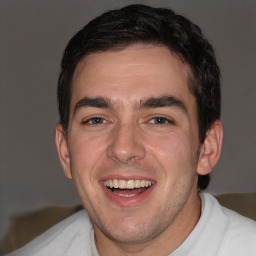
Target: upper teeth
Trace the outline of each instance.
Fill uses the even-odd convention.
[[[153,182],[145,180],[134,180],[112,179],[114,180],[109,179],[109,180],[104,181],[104,185],[111,188],[129,189],[139,188],[144,187],[150,187],[153,183]]]

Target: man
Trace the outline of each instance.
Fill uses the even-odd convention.
[[[81,211],[60,223],[13,255],[196,255],[256,255],[256,223],[220,206],[212,196],[201,192],[209,184],[209,174],[218,161],[221,151],[223,132],[220,116],[220,92],[219,71],[212,47],[201,33],[200,29],[185,18],[176,14],[170,10],[153,8],[141,5],[133,5],[117,10],[108,12],[93,20],[73,37],[66,48],[62,62],[62,68],[58,84],[58,93],[60,121],[56,128],[56,143],[61,163],[66,176],[74,181],[77,190],[86,211]]]

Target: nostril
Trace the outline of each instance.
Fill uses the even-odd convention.
[[[108,147],[107,152],[108,157],[114,160],[119,161],[125,164],[131,164],[135,162],[135,161],[144,157],[145,155],[144,145],[139,145],[133,142],[129,142],[128,144],[124,145],[123,145],[117,143],[113,144]]]
[[[145,153],[144,145],[141,140],[140,135],[140,131],[136,131],[136,126],[134,125],[132,120],[125,120],[127,121],[122,121],[122,124],[120,123],[116,126],[111,135],[110,142],[110,143],[107,149],[107,153],[108,157],[115,161],[118,161],[124,164],[132,164],[137,160],[144,157]]]

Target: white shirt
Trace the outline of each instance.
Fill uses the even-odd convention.
[[[196,226],[187,238],[170,256],[256,256],[256,222],[240,215],[219,205],[216,199],[209,194],[203,193],[200,194],[202,201],[202,210],[201,216]],[[94,232],[88,214],[83,210],[60,222],[56,225],[19,250],[8,255],[9,256],[98,256],[94,240]]]

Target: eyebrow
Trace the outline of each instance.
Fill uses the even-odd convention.
[[[109,100],[103,97],[99,97],[93,98],[85,97],[80,100],[79,100],[75,106],[74,110],[74,114],[80,109],[86,107],[104,108],[110,108],[110,104],[111,105]]]
[[[140,102],[138,107],[141,108],[157,108],[166,107],[170,107],[172,106],[177,107],[185,112],[187,112],[187,108],[186,107],[182,101],[172,96],[162,96],[160,97],[153,97],[142,100]]]
[[[172,107],[172,106],[177,107],[185,112],[187,112],[187,108],[185,106],[182,101],[172,96],[163,96],[159,97],[152,97],[143,99],[137,104],[135,106],[136,109],[151,108]],[[102,97],[91,98],[89,97],[85,97],[80,100],[79,100],[75,106],[74,111],[74,115],[79,109],[88,107],[103,108],[111,108],[111,103],[109,99]]]

